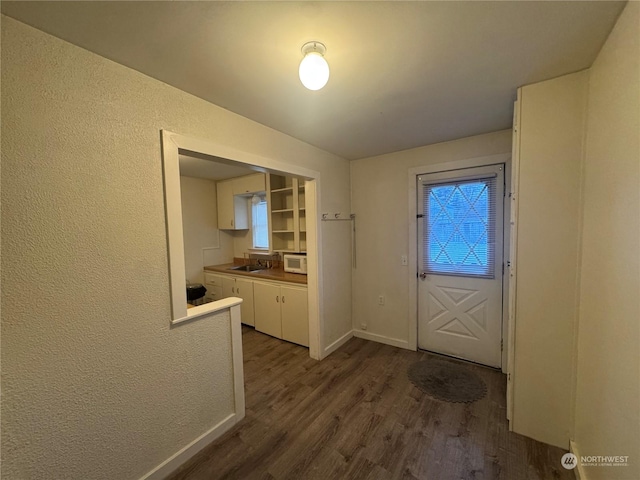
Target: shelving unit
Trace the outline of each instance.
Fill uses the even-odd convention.
[[[270,173],[267,177],[267,197],[269,214],[269,229],[271,241],[271,250],[280,253],[297,253],[306,252],[306,217],[304,184],[296,178]]]
[[[305,186],[303,182],[299,182],[297,190],[298,204],[298,220],[299,241],[298,246],[300,252],[306,252],[307,248],[306,235],[306,229]]]

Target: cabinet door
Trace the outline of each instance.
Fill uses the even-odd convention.
[[[236,195],[241,194],[246,194],[260,192],[265,192],[265,174],[259,173],[257,174],[249,175],[238,178],[234,180],[234,192]]]
[[[217,195],[218,228],[225,230],[234,229],[234,210],[235,208],[233,192],[233,186],[231,182],[222,181],[216,183]]]
[[[237,278],[235,285],[235,295],[243,299],[243,303],[241,305],[241,320],[244,324],[253,326],[255,325],[254,312],[254,301],[253,282],[248,280]]]
[[[255,314],[255,329],[278,338],[282,338],[280,303],[280,287],[276,285],[272,285],[258,282],[254,282],[253,286]]]
[[[235,279],[230,277],[223,277],[222,289],[223,297],[223,298],[234,297],[239,296],[235,294]]]
[[[303,288],[281,286],[281,307],[282,339],[293,342],[308,347],[309,343],[308,311],[307,296],[307,289]]]

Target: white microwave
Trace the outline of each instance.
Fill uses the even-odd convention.
[[[287,272],[302,274],[307,274],[307,259],[306,255],[298,255],[284,254],[284,271]]]

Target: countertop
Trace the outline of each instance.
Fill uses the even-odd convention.
[[[229,263],[227,264],[208,266],[204,267],[205,272],[222,273],[250,277],[258,279],[271,280],[298,284],[303,285],[307,285],[307,275],[286,272],[281,268],[277,268],[253,271],[254,272],[247,272],[228,269],[239,265],[236,263]]]

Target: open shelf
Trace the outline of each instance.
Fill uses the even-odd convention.
[[[271,240],[271,250],[276,252],[299,253],[306,251],[306,219],[305,188],[304,181],[288,176],[276,174],[268,174],[268,193]]]
[[[289,190],[293,190],[293,178],[289,176],[274,174],[270,174],[270,184],[272,192],[277,191],[289,189]]]

